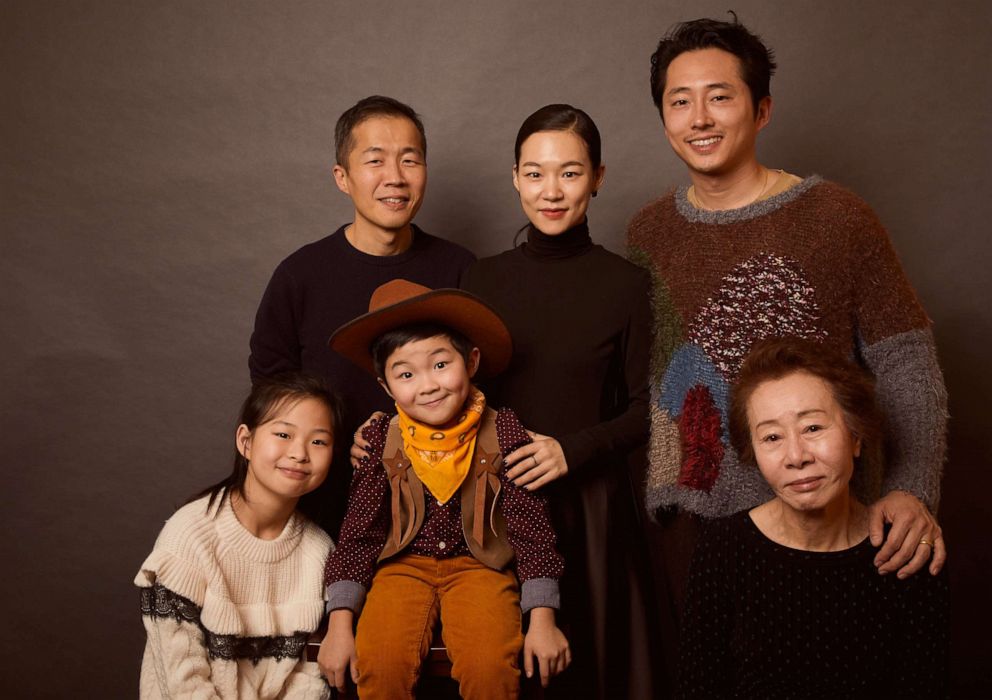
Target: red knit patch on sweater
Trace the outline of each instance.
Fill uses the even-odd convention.
[[[709,389],[701,385],[696,385],[687,393],[678,422],[682,442],[683,461],[678,481],[679,485],[709,492],[715,483],[719,474],[719,469],[724,453],[724,447],[720,439],[721,433],[721,418]]]

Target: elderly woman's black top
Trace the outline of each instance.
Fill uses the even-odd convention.
[[[745,511],[710,523],[705,529],[693,560],[684,612],[679,684],[681,698],[939,698],[947,696],[948,597],[946,575],[932,576],[924,570],[904,580],[879,575],[873,563],[876,550],[867,539],[851,549],[835,552],[808,552],[779,545],[762,534]]]

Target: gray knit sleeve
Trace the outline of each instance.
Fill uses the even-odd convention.
[[[357,582],[346,580],[338,580],[327,586],[327,600],[326,609],[328,613],[337,609],[350,609],[356,616],[360,613],[365,601],[366,593],[366,588]]]
[[[546,607],[560,610],[560,598],[558,580],[551,578],[534,578],[524,581],[521,585],[521,592],[520,605],[522,613],[526,613],[536,607]]]
[[[947,395],[941,370],[939,366],[932,332],[928,327],[896,334],[863,348],[862,357],[875,376],[878,402],[886,417],[886,469],[882,491],[904,490],[916,496],[935,513],[940,500],[940,482],[946,451]]]

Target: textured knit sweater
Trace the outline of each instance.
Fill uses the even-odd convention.
[[[876,376],[878,400],[887,417],[887,442],[884,459],[865,459],[855,479],[858,493],[866,502],[897,488],[913,493],[932,509],[936,509],[946,442],[946,395],[928,319],[909,284],[882,225],[864,201],[839,186],[814,176],[774,197],[731,211],[702,211],[689,205],[683,188],[646,206],[632,221],[627,232],[631,256],[653,271],[655,328],[652,363],[651,464],[646,489],[649,511],[674,504],[707,517],[724,516],[769,500],[771,493],[755,468],[742,466],[729,443],[727,410],[729,390],[751,346],[761,338],[790,335],[819,340],[862,362]]]
[[[140,681],[140,698],[152,700],[175,698],[260,700],[282,698],[313,700],[329,697],[329,690],[315,663],[300,660],[308,636],[317,629],[324,613],[322,569],[332,543],[326,534],[300,514],[293,514],[278,538],[269,541],[256,538],[239,523],[226,496],[208,512],[206,498],[185,505],[167,521],[149,557],[143,563],[134,583],[141,589],[141,609],[147,636]]]
[[[867,539],[851,549],[834,552],[810,552],[789,548],[767,539],[745,512],[707,524],[693,559],[682,628],[679,696],[686,698],[824,698],[938,698],[947,695],[948,618],[947,576],[922,574],[904,579],[879,575],[872,561],[877,551]]]

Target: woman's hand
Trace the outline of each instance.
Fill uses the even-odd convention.
[[[917,572],[930,560],[929,572],[932,576],[938,574],[945,563],[946,549],[940,526],[924,504],[911,494],[897,490],[887,494],[869,508],[869,530],[871,542],[876,547],[885,542],[873,560],[881,575],[897,570],[897,577],[903,579]],[[884,525],[887,521],[892,525],[887,538],[884,538]]]
[[[559,442],[551,437],[528,431],[534,441],[509,454],[504,461],[511,467],[505,475],[518,486],[533,491],[568,473],[568,468],[563,451]]]
[[[524,669],[527,677],[532,678],[534,669],[534,658],[537,658],[542,687],[547,687],[550,678],[564,671],[571,662],[570,648],[565,637],[555,624],[553,608],[540,607],[530,610],[530,625],[524,641]]]
[[[360,461],[368,456],[367,451],[369,444],[362,436],[362,431],[376,421],[385,417],[386,413],[376,411],[358,428],[353,436],[353,443],[350,449],[350,460],[352,467],[357,469]]]
[[[317,662],[328,683],[341,693],[345,693],[346,679],[349,672],[353,682],[357,684],[358,676],[356,665],[357,659],[353,629],[354,613],[349,609],[336,609],[330,613],[327,632],[320,646]]]

